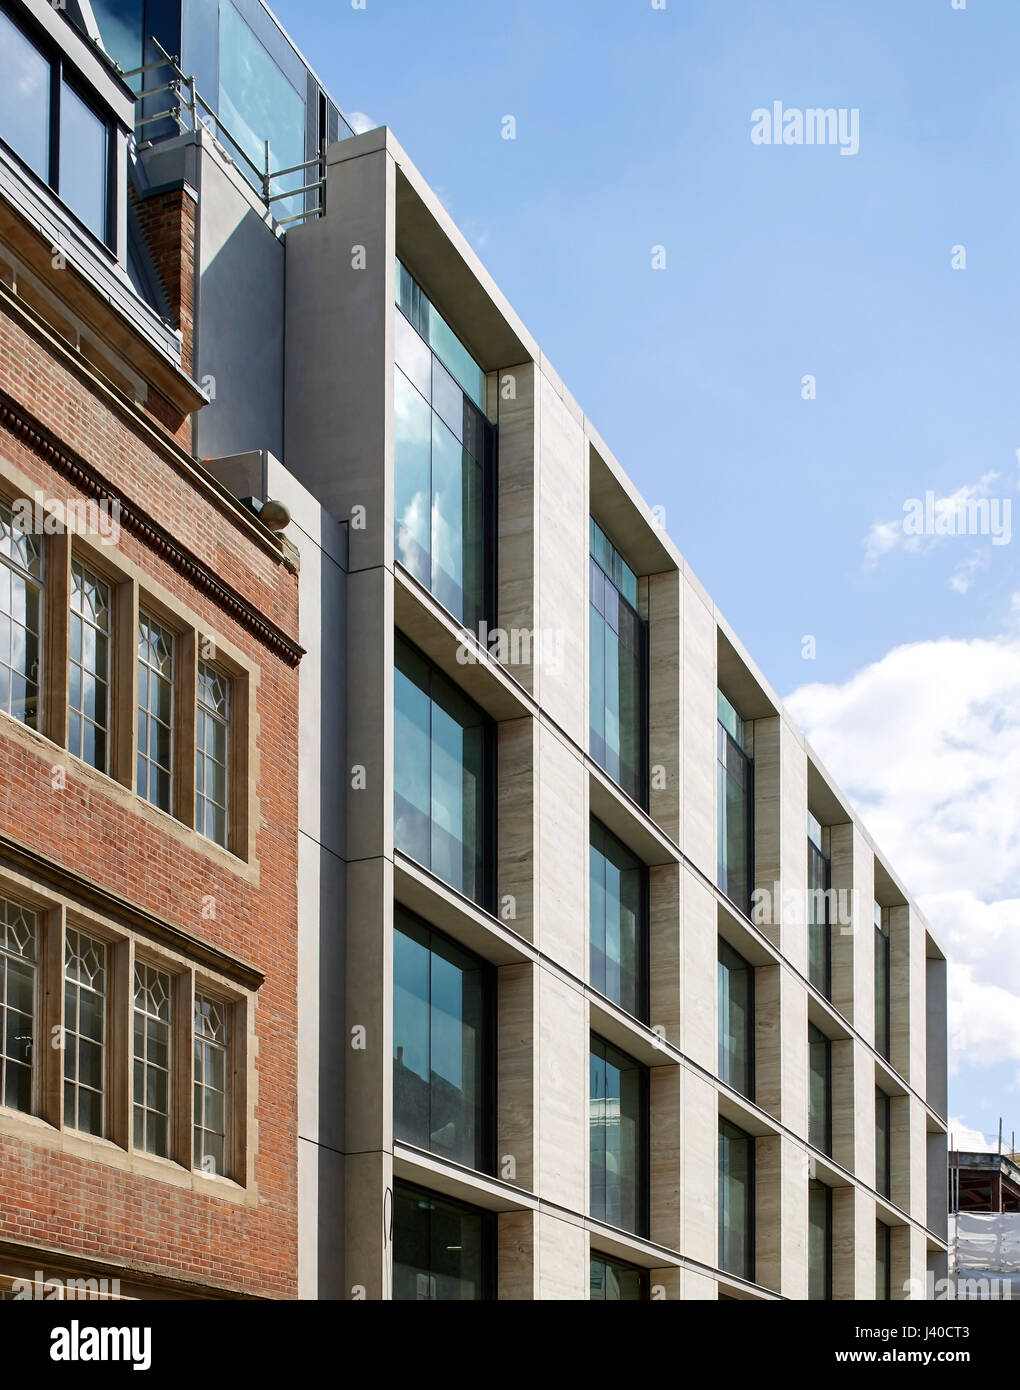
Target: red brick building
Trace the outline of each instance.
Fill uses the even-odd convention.
[[[66,95],[45,119],[70,122],[81,97],[89,107],[81,132],[51,128],[52,147],[70,151],[102,127],[108,178],[98,224],[87,201],[70,209],[31,172],[32,149],[3,150],[0,168],[0,1292],[25,1288],[15,1280],[118,1279],[121,1295],[140,1297],[297,1296],[296,973],[298,582],[292,549],[189,456],[192,416],[205,402],[190,374],[190,245],[169,232],[189,225],[186,193],[158,194],[151,208],[129,210],[124,172],[131,97],[64,17],[43,3],[0,10],[0,43],[18,44]],[[167,306],[162,318],[137,291],[132,256],[158,277]]]

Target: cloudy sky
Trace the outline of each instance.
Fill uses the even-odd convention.
[[[358,128],[390,124],[651,504],[665,506],[668,529],[847,792],[952,953],[952,1113],[955,1127],[1020,1129],[1020,576],[1003,508],[1020,500],[1020,391],[1016,54],[1020,49],[1020,7],[1015,0],[811,0],[526,0],[481,5],[475,0],[276,1],[275,11]],[[828,107],[858,112],[859,147],[753,144],[753,112],[781,101],[785,110]],[[999,525],[968,536],[955,522],[981,501]],[[928,495],[945,534],[917,534],[910,523]],[[665,248],[665,268],[653,269],[654,247]],[[501,138],[510,114],[517,138]]]

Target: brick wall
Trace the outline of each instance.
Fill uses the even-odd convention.
[[[195,370],[194,353],[196,202],[188,190],[181,188],[165,190],[140,199],[132,192],[134,206],[170,310],[172,325],[182,331],[182,368],[191,376]],[[181,417],[155,390],[150,390],[149,411],[187,448],[191,443],[191,417]]]
[[[50,789],[57,750],[0,715],[0,830],[188,934],[248,960],[265,974],[256,1009],[258,1092],[255,1176],[260,1201],[253,1209],[0,1133],[0,1240],[112,1262],[126,1271],[177,1277],[274,1297],[296,1296],[296,912],[297,670],[127,528],[110,558],[126,557],[257,665],[258,776],[255,830],[259,883],[182,841],[72,769],[65,791]],[[297,579],[275,555],[249,537],[223,506],[197,489],[182,466],[127,408],[118,412],[70,361],[64,361],[15,318],[0,311],[0,387],[45,425],[62,447],[82,457],[286,634],[297,635]],[[0,457],[24,473],[45,495],[67,498],[80,494],[25,440],[0,427]],[[203,918],[203,897],[216,898],[216,921]]]

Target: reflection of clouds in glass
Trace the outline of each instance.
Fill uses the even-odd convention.
[[[426,499],[422,491],[417,491],[400,516],[397,540],[401,563],[412,572],[416,572],[418,555],[426,545],[425,530]]]

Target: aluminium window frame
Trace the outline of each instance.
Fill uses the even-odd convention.
[[[427,934],[430,962],[429,977],[429,1057],[431,1062],[432,1039],[431,1034],[431,941],[434,935],[478,961],[481,967],[482,997],[482,1021],[481,1056],[482,1092],[478,1103],[481,1113],[480,1140],[482,1166],[471,1170],[487,1176],[496,1176],[497,1162],[498,1098],[498,1015],[497,1011],[498,967],[481,955],[430,923],[417,913],[395,900],[393,904],[392,932],[399,932],[398,915],[403,916],[420,931]],[[454,1162],[428,1148],[424,1150],[441,1162]],[[418,1147],[400,1138],[394,1133],[396,1141]]]
[[[32,16],[14,8],[7,0],[0,0],[0,10],[49,65],[48,156],[47,177],[43,179],[0,134],[0,146],[30,181],[59,200],[62,212],[73,222],[75,230],[106,256],[116,262],[120,251],[117,234],[117,144],[120,127],[111,114],[103,110],[78,69],[63,50],[42,28]],[[102,235],[96,234],[61,196],[60,187],[61,82],[65,82],[75,95],[104,126],[106,133],[105,169],[104,229]]]

